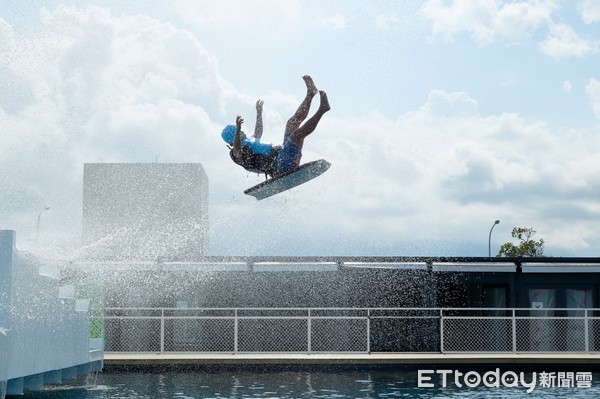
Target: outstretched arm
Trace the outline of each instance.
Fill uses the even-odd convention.
[[[242,124],[244,121],[242,117],[238,115],[236,118],[236,131],[233,142],[233,154],[235,158],[238,158],[242,156],[241,147],[242,149],[241,138],[241,128]]]
[[[263,106],[264,102],[263,101],[259,99],[256,103],[257,117],[255,127],[254,137],[257,139],[261,139],[263,132],[263,125],[262,114]]]

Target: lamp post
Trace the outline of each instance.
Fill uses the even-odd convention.
[[[488,257],[491,257],[491,235],[493,230],[496,225],[500,223],[500,220],[496,220],[492,226],[490,230],[488,241]]]
[[[46,206],[39,212],[36,226],[36,239],[39,245],[39,230],[41,217],[42,213],[50,209],[50,207]]]

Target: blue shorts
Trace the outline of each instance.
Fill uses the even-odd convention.
[[[293,170],[299,167],[302,154],[300,149],[288,138],[284,141],[283,146],[277,157],[277,174],[282,174]]]

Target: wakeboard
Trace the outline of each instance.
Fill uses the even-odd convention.
[[[311,180],[317,177],[327,171],[331,165],[328,161],[322,159],[306,163],[300,166],[296,169],[279,176],[267,180],[244,191],[246,195],[254,196],[257,200],[261,200],[288,190]]]

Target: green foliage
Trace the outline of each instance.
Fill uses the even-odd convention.
[[[517,238],[519,242],[517,246],[511,242],[507,242],[501,246],[497,257],[543,257],[543,250],[544,242],[543,238],[538,241],[533,240],[532,238],[536,231],[531,228],[514,227],[511,234],[513,238]]]
[[[80,299],[86,299],[90,300],[90,338],[103,338],[105,333],[104,322],[104,315],[105,311],[104,306],[104,294],[102,285],[97,282],[87,279],[83,281],[80,281],[77,287],[77,297]]]

